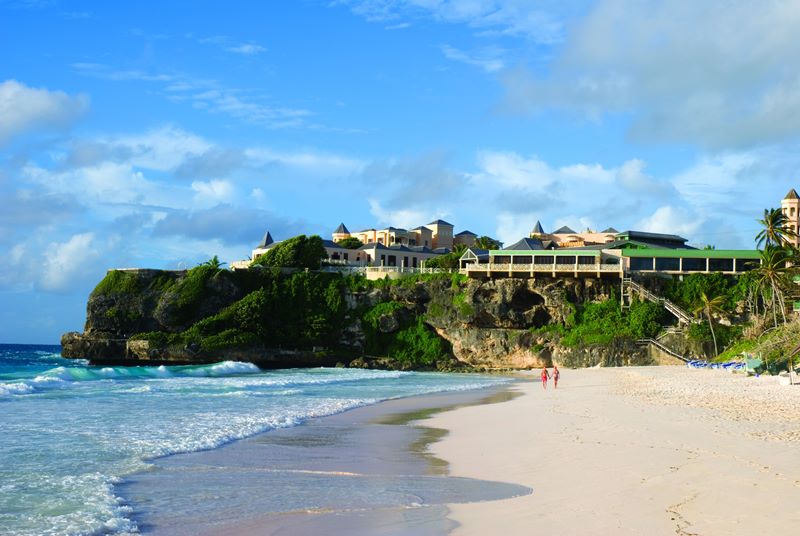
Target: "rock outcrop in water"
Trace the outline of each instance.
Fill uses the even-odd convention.
[[[646,353],[634,345],[597,346],[588,348],[566,348],[543,327],[567,323],[577,304],[608,299],[612,292],[612,282],[588,278],[467,280],[457,275],[355,288],[341,284],[341,312],[325,346],[277,345],[231,336],[231,343],[201,344],[180,333],[204,333],[205,326],[217,322],[211,315],[236,315],[247,294],[246,278],[223,271],[222,276],[206,278],[196,284],[189,280],[193,275],[183,271],[136,270],[110,273],[89,297],[84,333],[67,333],[61,338],[64,357],[87,358],[97,364],[155,364],[208,363],[227,359],[253,362],[263,367],[297,367],[344,364],[390,368],[420,368],[419,362],[396,360],[369,351],[376,348],[401,348],[394,339],[429,337],[428,346],[441,343],[437,352],[450,354],[450,359],[426,361],[422,368],[452,369],[465,366],[480,369],[516,369],[549,366],[554,362],[582,366],[602,364],[647,364]],[[267,315],[265,325],[277,321]],[[341,276],[325,274],[333,279]]]

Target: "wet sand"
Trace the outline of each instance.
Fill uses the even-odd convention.
[[[143,534],[190,535],[252,535],[311,534],[346,535],[446,535],[456,524],[448,518],[450,504],[498,499],[531,493],[529,487],[448,475],[447,463],[429,453],[429,444],[442,438],[447,432],[416,421],[450,408],[508,400],[507,389],[488,389],[474,391],[415,397],[391,401],[309,421],[298,427],[275,430],[210,451],[171,456],[155,461],[153,470],[132,476],[116,490],[134,507],[133,516]]]

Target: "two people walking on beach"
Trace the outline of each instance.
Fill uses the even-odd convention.
[[[552,377],[555,389],[557,389],[558,381],[560,377],[560,373],[557,366],[554,364],[552,376],[548,371],[546,367],[543,367],[541,371],[541,380],[543,389],[547,390],[547,381]]]

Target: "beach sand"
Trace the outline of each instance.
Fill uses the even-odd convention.
[[[523,395],[502,404],[471,406],[435,415],[423,424],[449,430],[449,434],[429,448],[434,456],[450,462],[450,475],[521,484],[533,488],[533,494],[499,501],[449,505],[449,518],[458,523],[453,535],[662,535],[715,535],[796,534],[800,532],[800,387],[779,386],[775,378],[747,378],[724,371],[687,369],[682,367],[647,367],[563,370],[559,390],[544,390],[532,374],[514,388]]]

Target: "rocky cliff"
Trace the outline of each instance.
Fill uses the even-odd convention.
[[[202,363],[229,359],[251,361],[265,367],[308,366],[344,364],[417,369],[413,361],[376,360],[375,348],[398,348],[395,340],[430,336],[442,340],[438,352],[450,354],[449,360],[425,361],[427,368],[453,368],[467,366],[479,369],[514,369],[549,366],[554,362],[575,366],[645,364],[649,361],[642,349],[625,342],[602,346],[571,348],[560,345],[559,337],[548,331],[546,326],[568,324],[577,304],[607,299],[612,294],[612,282],[588,278],[466,280],[458,275],[375,285],[329,284],[327,294],[341,293],[341,312],[330,316],[326,324],[333,332],[317,336],[324,328],[298,335],[293,346],[269,343],[275,336],[257,340],[232,334],[223,344],[196,343],[189,334],[207,334],[210,325],[235,317],[240,324],[250,322],[247,311],[273,310],[261,301],[260,309],[247,309],[244,302],[255,302],[253,289],[270,285],[262,282],[253,287],[253,276],[223,271],[202,279],[189,272],[140,270],[110,273],[89,297],[84,333],[66,333],[62,339],[64,357],[87,358],[96,363],[133,364],[178,363]],[[281,321],[284,315],[272,312],[257,318],[265,326]],[[312,327],[320,313],[308,310],[301,319]],[[334,295],[325,297],[329,302],[339,299]],[[313,308],[298,302],[297,307]],[[417,321],[417,331],[410,331]]]

